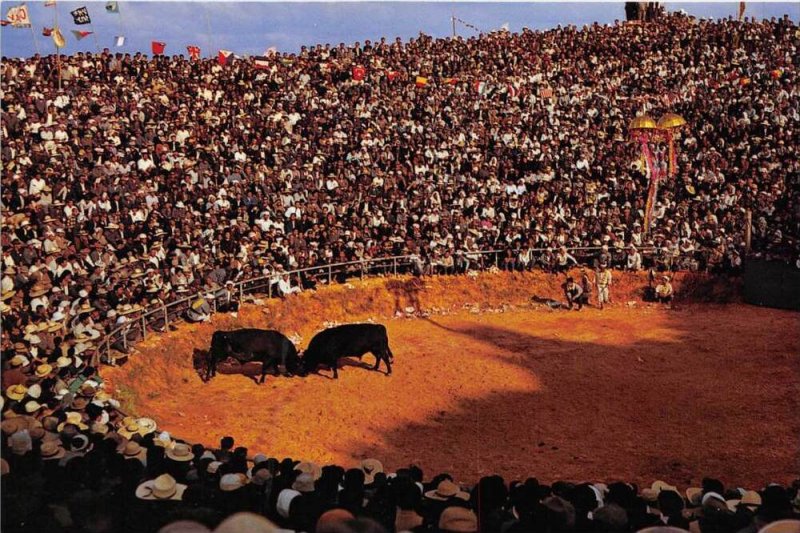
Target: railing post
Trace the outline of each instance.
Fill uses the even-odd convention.
[[[130,329],[130,327],[123,329],[122,334],[123,346],[127,351],[128,347],[128,343],[127,334]]]
[[[329,264],[328,269],[328,284],[330,285],[332,282],[332,268]]]
[[[239,303],[241,304],[243,301],[243,296],[244,292],[243,287],[243,282],[241,283],[239,283]]]
[[[162,312],[163,310],[165,329],[169,322],[169,315],[167,310],[167,306],[166,304],[162,306]]]
[[[397,276],[397,261],[396,257],[394,257],[392,258],[393,268],[393,272],[394,276]]]
[[[268,279],[267,281],[268,293],[268,298],[272,299],[272,284],[271,280]]]
[[[106,355],[107,363],[112,364],[113,367],[113,361],[110,356],[111,344],[111,339],[110,335],[106,335]]]
[[[141,320],[142,336],[143,340],[146,340],[147,336],[146,324],[146,320],[144,315],[142,315]]]

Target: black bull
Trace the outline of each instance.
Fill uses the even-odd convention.
[[[262,362],[262,370],[260,383],[264,383],[268,367],[282,363],[290,373],[296,373],[299,368],[299,360],[295,346],[288,338],[279,332],[271,330],[247,329],[240,329],[231,331],[218,331],[213,334],[209,352],[206,379],[208,380],[216,374],[216,367],[218,363],[228,357],[233,357],[241,363],[256,361]]]
[[[371,324],[351,324],[334,327],[324,330],[314,336],[304,354],[302,361],[304,372],[311,372],[316,370],[319,364],[333,368],[334,378],[338,378],[338,358],[351,356],[360,357],[369,352],[375,354],[376,360],[373,370],[378,370],[381,360],[385,361],[387,368],[387,375],[391,374],[391,364],[393,356],[388,344],[388,338],[386,329],[383,325]]]

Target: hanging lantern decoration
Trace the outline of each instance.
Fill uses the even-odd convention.
[[[675,134],[680,128],[686,124],[685,119],[679,115],[671,113],[667,113],[659,119],[657,126],[664,134],[668,142],[669,155],[668,168],[668,175],[671,177],[675,175],[677,164],[677,158],[674,143]]]

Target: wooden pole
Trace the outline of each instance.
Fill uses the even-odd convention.
[[[455,39],[456,35],[456,19],[454,15],[454,13],[451,17],[452,27],[453,36]]]
[[[35,51],[37,55],[40,55],[40,51],[37,38],[35,33],[33,29],[33,25],[32,23],[29,27],[29,28],[31,32],[32,38],[34,45]]]
[[[58,89],[61,90],[62,88],[62,76],[60,58],[60,51],[59,47],[55,43],[54,39],[54,43],[56,50],[56,61],[58,77]],[[58,26],[58,2],[53,6],[54,10],[54,28],[60,32],[60,28]]]
[[[752,223],[752,212],[749,208],[746,212],[745,233],[745,251],[749,254],[751,247]]]

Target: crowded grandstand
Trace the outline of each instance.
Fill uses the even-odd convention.
[[[800,125],[800,31],[793,20],[700,20],[684,14],[662,12],[651,21],[483,34],[477,37],[389,39],[346,45],[310,45],[299,52],[248,58],[92,53],[2,59],[2,513],[2,531],[193,531],[440,532],[631,531],[667,526],[694,531],[800,531],[800,482],[739,488],[710,477],[685,491],[661,480],[645,487],[622,481],[611,483],[539,480],[522,471],[516,481],[491,475],[460,486],[448,473],[424,472],[414,465],[388,473],[377,458],[355,465],[320,465],[238,445],[235,434],[212,447],[183,441],[145,417],[127,416],[101,379],[103,364],[123,364],[143,338],[175,329],[177,323],[208,322],[216,311],[236,313],[250,293],[288,298],[367,275],[455,276],[486,270],[565,272],[586,266],[599,293],[614,271],[644,271],[663,287],[677,270],[737,277],[749,257],[800,265],[800,161],[796,150]],[[674,139],[651,138],[646,156],[631,135],[633,119],[671,114],[684,120]],[[654,174],[660,176],[656,197],[647,201]]]

